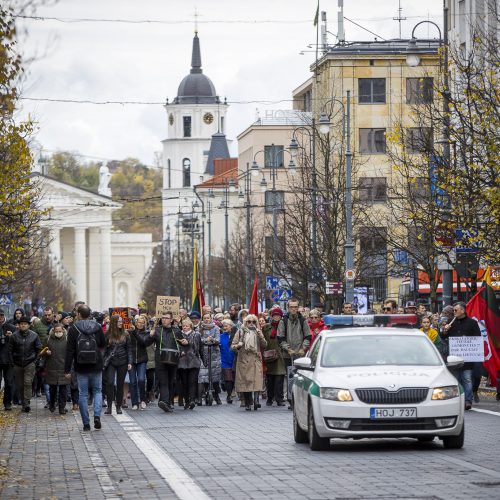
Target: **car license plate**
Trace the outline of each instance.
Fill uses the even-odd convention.
[[[417,410],[415,407],[405,408],[370,408],[370,419],[408,419],[417,418]]]

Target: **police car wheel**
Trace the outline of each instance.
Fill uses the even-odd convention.
[[[462,426],[462,430],[460,434],[457,436],[443,436],[442,441],[443,439],[443,444],[445,449],[459,449],[463,447],[464,443],[464,426]]]
[[[310,405],[308,413],[308,437],[309,443],[311,450],[315,451],[319,451],[328,450],[330,447],[330,438],[323,438],[318,435],[315,425],[313,411]]]
[[[309,442],[308,441],[308,433],[300,428],[296,417],[295,410],[293,413],[293,427],[294,441],[300,444]]]

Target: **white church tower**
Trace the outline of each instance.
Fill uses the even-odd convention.
[[[192,210],[192,204],[196,199],[193,187],[211,178],[214,173],[213,161],[208,161],[214,149],[214,140],[217,144],[217,158],[228,158],[229,154],[225,136],[227,104],[220,101],[212,81],[202,72],[200,41],[196,30],[192,50],[191,71],[180,83],[176,97],[171,103],[167,102],[166,106],[168,125],[168,138],[162,141],[163,147],[163,227],[164,241],[170,240],[172,249],[178,237],[177,230],[183,231],[180,224],[184,224],[184,235],[187,231],[185,226],[195,222],[189,222]],[[179,211],[183,214],[179,218]]]

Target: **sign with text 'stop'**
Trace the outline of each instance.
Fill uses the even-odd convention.
[[[156,305],[156,318],[161,317],[161,315],[167,312],[171,312],[175,316],[179,314],[180,304],[180,297],[172,296],[157,296]]]

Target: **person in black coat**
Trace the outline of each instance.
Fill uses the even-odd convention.
[[[6,411],[10,411],[12,408],[12,402],[14,386],[14,375],[13,366],[9,354],[9,343],[10,337],[17,328],[12,322],[7,321],[4,310],[0,309],[0,386],[3,378],[4,384],[3,406]]]
[[[164,412],[172,412],[174,409],[171,403],[170,398],[173,393],[180,353],[179,345],[188,345],[188,340],[182,338],[182,334],[178,327],[172,325],[173,320],[173,316],[171,312],[167,312],[162,315],[160,326],[157,323],[151,331],[147,344],[150,345],[154,342],[156,347],[155,352],[155,363],[159,385],[160,394],[158,405]]]
[[[148,324],[148,318],[144,315],[139,315],[136,320],[136,324],[131,326],[129,330],[132,355],[132,367],[129,372],[129,376],[130,380],[129,385],[131,393],[132,407],[133,411],[139,409],[144,410],[146,407],[146,372],[148,357],[146,342],[149,335]]]
[[[467,316],[466,311],[466,304],[462,302],[458,302],[453,305],[454,319],[442,328],[442,335],[448,338],[462,336],[481,336],[481,332],[477,321]],[[474,363],[469,362],[464,364],[459,373],[459,382],[463,385],[465,394],[465,409],[469,411],[472,407],[473,393],[473,373]]]
[[[115,391],[115,375],[116,377],[116,411],[118,415],[122,413],[121,407],[123,400],[124,383],[127,371],[132,368],[132,352],[129,332],[123,328],[123,320],[121,316],[117,315],[112,315],[110,321],[109,330],[106,336],[106,347],[104,355],[104,364],[106,383],[106,397],[108,406],[105,414],[112,414],[112,403],[114,399]]]

